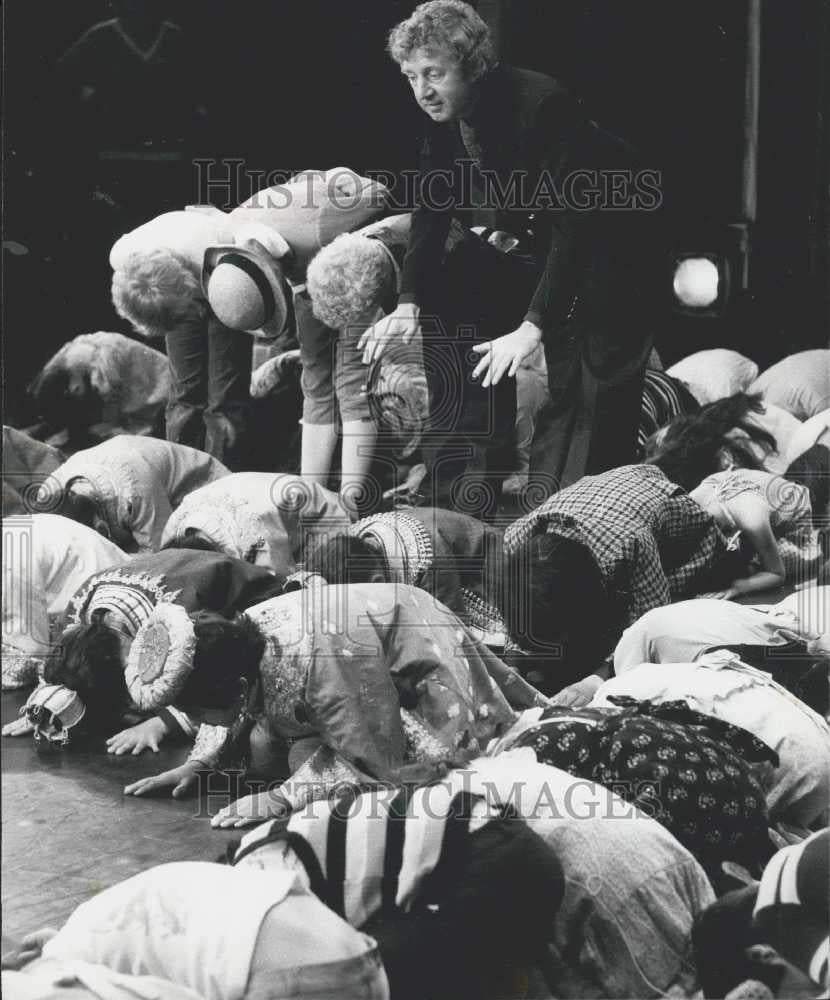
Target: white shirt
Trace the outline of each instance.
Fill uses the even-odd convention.
[[[233,243],[233,226],[226,214],[218,211],[209,213],[190,210],[181,210],[164,213],[119,238],[111,249],[110,264],[113,270],[122,270],[129,256],[164,249],[180,254],[192,264],[198,274],[202,272],[205,251],[211,246]]]
[[[120,548],[87,526],[57,515],[43,513],[14,515],[3,519],[3,590],[2,595],[3,687],[18,687],[34,681],[35,661],[47,656],[50,649],[50,621],[63,615],[71,599],[87,578],[100,571],[124,564],[130,558]]]
[[[104,966],[119,973],[141,976],[156,976],[192,990],[205,1000],[243,1000],[260,931],[268,921],[268,935],[280,946],[268,948],[268,968],[276,970],[335,962],[366,953],[368,939],[357,933],[304,889],[290,871],[272,871],[264,878],[262,872],[203,862],[176,862],[154,867],[107,889],[78,907],[56,937],[43,946],[44,959],[75,959]]]

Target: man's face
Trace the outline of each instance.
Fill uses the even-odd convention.
[[[410,83],[416,100],[420,107],[436,122],[448,122],[464,117],[473,107],[475,95],[475,84],[465,78],[459,66],[446,51],[415,50],[410,59],[401,63],[401,71]]]

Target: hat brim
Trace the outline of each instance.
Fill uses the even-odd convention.
[[[202,288],[206,298],[210,276],[226,254],[233,253],[245,257],[260,268],[272,291],[276,307],[274,315],[263,327],[241,331],[267,339],[274,339],[284,332],[290,313],[290,307],[280,264],[275,258],[270,259],[272,266],[263,266],[262,255],[242,246],[234,244],[223,244],[207,248],[204,255],[202,273]]]

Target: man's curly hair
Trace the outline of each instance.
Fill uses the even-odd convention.
[[[497,58],[488,26],[470,4],[457,0],[431,0],[419,5],[410,17],[393,28],[388,38],[387,49],[393,60],[400,65],[418,50],[447,52],[459,66],[468,81],[477,81],[496,66]]]
[[[162,336],[183,323],[200,321],[206,316],[208,307],[201,288],[200,277],[186,257],[169,250],[159,249],[148,253],[132,254],[126,261],[124,267],[113,272],[111,291],[113,303],[118,314],[129,321],[138,333],[148,337]]]
[[[394,290],[394,267],[385,249],[377,240],[356,234],[341,234],[314,257],[307,269],[307,287],[315,316],[329,327],[338,330],[371,322],[384,301]]]

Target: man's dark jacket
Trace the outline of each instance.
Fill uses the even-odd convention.
[[[514,234],[545,268],[523,317],[542,328],[557,432],[546,444],[540,466],[560,481],[566,464],[572,465],[568,480],[634,459],[644,362],[648,354],[660,271],[658,255],[659,175],[645,172],[633,148],[589,119],[580,105],[555,80],[536,72],[501,65],[484,78],[469,125],[473,134],[473,164],[458,122],[426,122],[421,158],[421,202],[415,212],[403,272],[400,301],[423,304],[438,271],[452,216],[460,215],[470,225],[480,224]],[[470,177],[490,192],[489,206],[469,210]],[[597,421],[610,405],[616,413],[613,443]],[[580,456],[567,457],[575,442]],[[621,397],[618,388],[636,382]],[[610,388],[615,398],[598,398]]]

